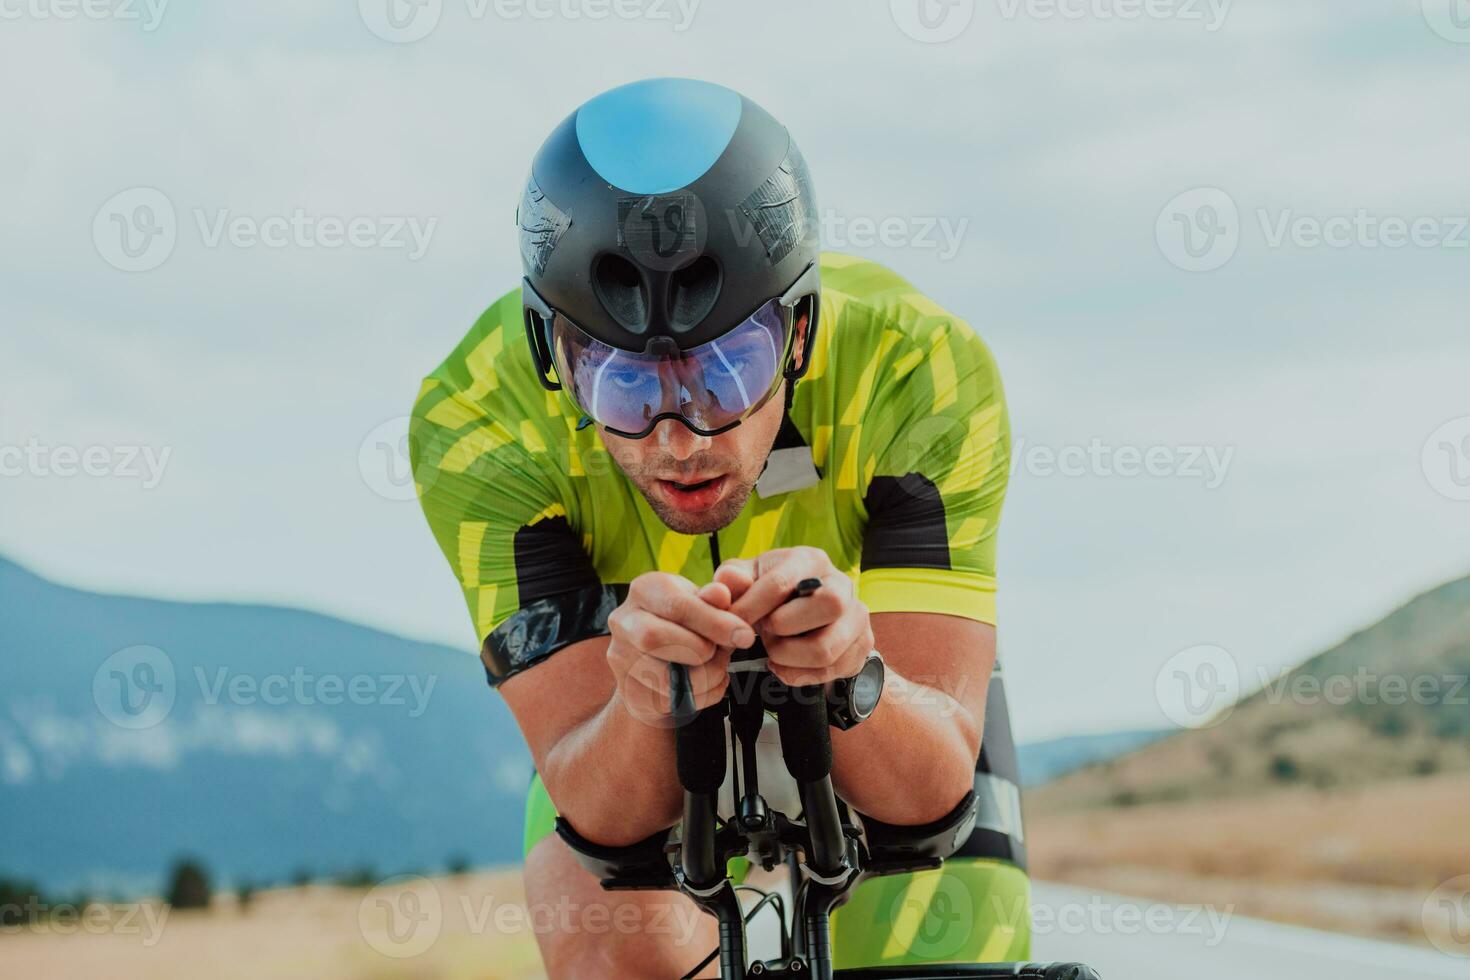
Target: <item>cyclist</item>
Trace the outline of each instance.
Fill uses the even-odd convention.
[[[508,702],[535,759],[524,830],[526,895],[532,906],[609,911],[537,935],[551,976],[680,977],[716,943],[715,925],[678,892],[605,892],[553,832],[557,812],[590,842],[632,844],[678,822],[682,800],[670,729],[669,663],[686,663],[699,708],[724,696],[732,657],[762,638],[773,674],[794,685],[855,676],[877,649],[886,664],[885,694],[863,723],[833,733],[833,784],[857,812],[890,824],[925,824],[948,816],[971,788],[981,800],[978,828],[945,868],[865,881],[831,920],[836,967],[1027,958],[1029,951],[1028,893],[1014,753],[995,661],[995,541],[1008,472],[1009,430],[1000,378],[988,350],[971,329],[884,267],[850,256],[818,252],[816,205],[806,164],[785,128],[751,100],[713,83],[657,78],[613,89],[585,103],[555,129],[536,155],[517,213],[525,279],[490,307],[420,390],[410,431],[414,470],[426,519],[460,583],[479,636],[488,680]],[[779,795],[783,768],[762,766],[761,792]],[[815,594],[791,600],[796,582],[820,579]]]

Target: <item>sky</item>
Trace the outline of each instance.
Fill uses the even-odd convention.
[[[1000,645],[1020,739],[1178,723],[1181,697],[1168,678],[1223,664],[1245,691],[1439,583],[1470,572],[1470,203],[1463,172],[1470,149],[1470,5],[1461,0],[830,0],[799,5],[762,0],[284,0],[184,6],[153,0],[0,0],[0,204],[0,554],[76,587],[177,598],[268,602],[308,608],[475,651],[463,600],[412,499],[402,433],[419,382],[520,273],[512,215],[533,151],[556,123],[596,92],[640,77],[683,74],[737,87],[781,119],[799,140],[818,189],[825,246],[886,262],[984,336],[1004,374],[1017,450],[1000,540]]]

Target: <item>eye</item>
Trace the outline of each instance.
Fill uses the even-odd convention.
[[[637,370],[625,369],[616,369],[606,372],[606,380],[621,390],[628,391],[637,389],[644,386],[647,380],[646,374]]]
[[[748,357],[741,355],[729,356],[723,361],[716,363],[715,368],[717,373],[734,377],[745,375],[751,363]]]

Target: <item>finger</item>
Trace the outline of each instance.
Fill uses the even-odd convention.
[[[810,596],[791,600],[780,606],[767,617],[762,626],[767,633],[782,637],[794,637],[829,625],[837,621],[846,610],[853,593],[852,580],[844,574],[835,573],[823,579],[822,587]]]
[[[734,604],[731,611],[747,622],[756,622],[763,619],[789,600],[797,585],[806,578],[820,578],[833,572],[830,561],[819,551],[805,549],[798,551],[793,549],[785,558],[768,567],[764,555],[755,582]]]
[[[629,609],[618,613],[613,628],[618,639],[640,652],[653,655],[665,661],[699,665],[710,659],[715,651],[715,643],[676,623],[662,619],[645,610]]]
[[[718,646],[749,647],[754,641],[756,635],[746,621],[731,610],[719,609],[694,594],[679,593],[667,597],[664,618],[698,634]]]
[[[797,637],[769,638],[765,642],[771,664],[798,670],[826,671],[865,633],[859,617],[849,616],[809,634]]]
[[[627,674],[650,693],[662,710],[667,711],[672,691],[668,661],[653,654],[642,654],[633,661]],[[701,699],[718,700],[714,693],[722,694],[728,678],[728,657],[701,664],[688,666],[690,688],[698,705]]]
[[[718,609],[728,610],[734,601],[730,588],[724,583],[716,581],[708,584],[698,590],[697,597]]]
[[[748,590],[755,580],[755,570],[753,561],[746,559],[727,559],[715,572],[714,581],[725,585],[732,597],[732,602],[736,601]]]

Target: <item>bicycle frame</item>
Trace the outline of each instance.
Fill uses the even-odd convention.
[[[922,980],[926,978],[1028,978],[1032,980],[1096,980],[1096,972],[1081,964],[949,964],[833,970],[828,919],[856,885],[868,877],[936,868],[966,841],[976,821],[977,803],[972,792],[945,818],[919,827],[890,825],[852,811],[836,797],[831,781],[831,750],[826,695],[821,687],[789,688],[764,670],[740,672],[758,674],[753,682],[731,683],[723,701],[686,718],[675,734],[678,776],[685,791],[681,838],[670,840],[672,828],[629,847],[609,848],[585,840],[560,816],[556,831],[606,889],[678,889],[718,921],[720,976],[726,980],[797,978],[804,980]],[[734,856],[749,856],[768,870],[783,862],[793,868],[792,932],[789,941],[783,927],[781,958],[748,963],[744,913],[725,865]],[[783,761],[799,789],[802,808],[799,820],[768,808],[759,793],[754,740],[767,711],[774,711],[779,725]],[[729,822],[718,819],[717,806],[730,747],[725,736],[725,718],[741,751],[735,772],[736,814]],[[673,689],[676,706],[688,684],[673,664]],[[765,654],[758,642],[743,667],[758,667]]]

